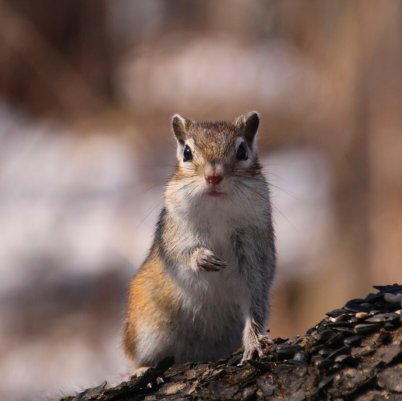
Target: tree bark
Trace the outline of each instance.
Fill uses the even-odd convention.
[[[98,387],[86,390],[78,395],[65,397],[61,401],[208,400],[290,400],[294,401],[311,400],[321,401],[328,400],[344,400],[367,401],[383,400],[402,401],[402,324],[401,307],[402,285],[376,287],[379,292],[370,294],[364,299],[352,299],[343,307],[327,313],[325,318],[305,334],[288,340],[277,338],[272,343],[264,342],[265,356],[261,359],[249,361],[244,367],[237,366],[241,356],[240,350],[227,359],[214,362],[175,364],[171,358],[162,361],[157,367],[151,368],[142,376],[120,384],[114,387],[109,387],[106,382]]]

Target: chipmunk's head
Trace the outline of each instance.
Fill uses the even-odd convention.
[[[177,143],[177,157],[178,161],[176,171],[173,179],[181,190],[192,196],[223,197],[232,193],[236,188],[236,184],[260,174],[260,167],[257,160],[256,145],[255,141],[259,122],[259,116],[255,111],[238,117],[232,122],[197,122],[176,114],[172,117],[172,127]]]

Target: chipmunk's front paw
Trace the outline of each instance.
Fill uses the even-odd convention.
[[[211,272],[214,271],[218,271],[227,267],[226,263],[217,257],[215,256],[213,252],[205,248],[200,248],[196,250],[195,261],[196,267],[200,270]]]

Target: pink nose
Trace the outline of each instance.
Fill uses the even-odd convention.
[[[205,177],[206,181],[211,185],[217,185],[222,181],[223,177],[224,176],[218,175],[209,175]]]

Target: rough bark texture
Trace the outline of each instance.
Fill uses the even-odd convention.
[[[154,368],[150,369],[142,376],[109,388],[106,382],[96,388],[86,390],[77,395],[64,398],[59,401],[84,401],[175,400],[288,400],[296,401],[309,400],[344,400],[367,401],[383,400],[402,401],[402,328],[401,303],[402,285],[376,287],[379,291],[374,294],[369,294],[366,299],[355,299],[350,301],[343,307],[327,313],[327,317],[305,334],[288,340],[277,338],[270,344],[264,344],[266,350],[264,358],[252,361],[241,367],[237,366],[241,356],[240,351],[232,355],[229,359],[206,363],[189,363],[173,367],[173,360],[167,359]]]

